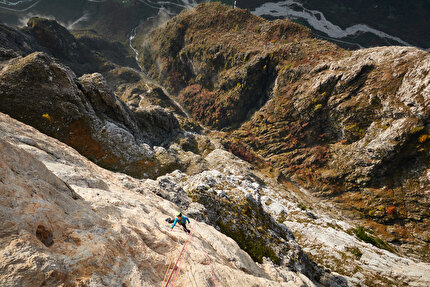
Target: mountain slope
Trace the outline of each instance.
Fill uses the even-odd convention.
[[[317,195],[330,197],[345,213],[357,218],[380,235],[399,246],[403,252],[420,256],[428,251],[430,239],[428,232],[430,201],[427,191],[430,183],[428,172],[429,164],[429,59],[429,53],[414,48],[390,47],[366,49],[353,52],[345,51],[327,42],[311,38],[308,30],[287,20],[266,21],[240,9],[231,9],[219,4],[205,4],[184,12],[147,34],[135,38],[140,51],[140,63],[147,73],[175,93],[194,118],[211,127],[230,130],[224,134],[224,145],[237,155],[266,169],[282,181],[293,181],[312,189]]]
[[[4,115],[0,114],[1,163],[0,186],[7,194],[0,200],[2,216],[1,274],[2,285],[30,285],[29,279],[35,277],[39,285],[140,286],[159,285],[170,260],[175,259],[185,239],[185,233],[169,233],[164,218],[180,210],[198,221],[185,265],[177,283],[183,286],[211,284],[214,275],[221,285],[294,286],[429,286],[429,264],[411,258],[414,254],[403,255],[378,237],[377,232],[358,226],[365,221],[346,219],[332,200],[348,202],[343,196],[358,195],[351,182],[361,180],[367,170],[372,179],[362,184],[374,184],[373,180],[390,176],[378,174],[378,168],[392,165],[379,159],[397,159],[397,148],[409,147],[408,140],[422,141],[418,152],[426,151],[426,127],[409,128],[426,117],[426,97],[419,94],[426,89],[426,55],[411,49],[375,49],[352,53],[308,37],[308,30],[288,21],[267,22],[241,10],[232,10],[216,4],[199,6],[196,11],[187,11],[151,34],[148,43],[154,40],[154,47],[164,47],[169,66],[163,66],[163,59],[149,49],[153,76],[167,84],[171,92],[179,91],[183,103],[197,109],[203,99],[237,115],[215,122],[221,114],[194,114],[200,121],[231,130],[222,133],[201,128],[158,86],[139,71],[114,65],[103,71],[107,82],[101,74],[85,74],[78,78],[69,68],[60,63],[68,57],[55,59],[45,53],[56,53],[56,49],[36,47],[23,53],[13,51],[13,41],[5,42],[9,50],[1,50],[0,91],[2,111],[74,147],[81,155],[70,147]],[[365,214],[385,223],[389,228],[408,223],[411,231],[426,224],[421,218],[421,207],[426,205],[419,189],[414,193],[393,193],[408,204],[408,217],[402,218],[395,207],[377,205],[374,212]],[[276,161],[276,154],[284,155],[285,142],[298,150],[291,155],[296,165],[316,162],[305,174]],[[354,119],[384,120],[385,126],[367,129],[374,132],[361,138],[360,129],[349,128],[347,115],[356,115]],[[362,189],[366,200],[354,198],[354,209],[366,204],[371,207],[389,196],[376,190]],[[74,43],[65,30],[39,19],[46,26],[47,39],[61,38]],[[425,231],[411,241],[402,241],[403,248],[409,243],[415,254],[425,241]],[[426,165],[424,160],[412,168],[406,165],[398,178],[400,182]],[[318,176],[345,173],[349,178],[332,178],[337,185],[327,186]],[[188,55],[174,59],[183,32]],[[166,67],[190,77],[174,81],[165,75]],[[387,102],[366,101],[366,86]],[[204,62],[215,51],[205,49],[219,39],[217,60]],[[201,42],[218,30],[211,25],[221,23],[220,35],[205,44]],[[384,93],[379,90],[378,81],[394,85]],[[112,173],[94,165],[80,155],[117,172]],[[242,58],[241,49],[248,49],[247,40],[255,49]],[[225,150],[225,146],[254,164],[247,163]],[[74,129],[74,120],[89,123],[82,129]],[[360,169],[367,156],[374,169]],[[414,145],[404,153],[412,157],[418,154]],[[21,258],[29,249],[33,255],[24,264]],[[399,84],[397,74],[391,74],[391,67],[404,74]],[[357,149],[370,143],[379,148],[375,150]],[[274,141],[257,143],[255,136],[268,138]],[[401,90],[405,93],[403,97],[389,94]],[[410,97],[414,86],[418,87],[416,97]],[[237,24],[240,19],[244,26],[240,33]],[[216,13],[217,17],[209,18],[205,12]],[[321,128],[331,132],[321,137]],[[126,172],[141,179],[132,178],[119,172]],[[182,65],[203,69],[187,70]],[[32,260],[43,263],[35,268]],[[424,188],[426,178],[419,176]],[[30,53],[40,48],[44,53]],[[166,37],[174,42],[165,44]],[[418,138],[408,138],[409,132]]]

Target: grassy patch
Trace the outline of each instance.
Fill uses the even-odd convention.
[[[369,235],[367,233],[363,227],[361,226],[360,226],[353,230],[353,231],[356,236],[360,239],[367,243],[369,243],[379,248],[384,249],[393,253],[395,253],[396,252],[394,248],[392,247],[387,243],[379,238]]]
[[[262,238],[258,238],[255,236],[248,237],[242,230],[235,230],[228,227],[228,224],[223,223],[220,219],[216,223],[220,228],[222,233],[223,233],[230,237],[237,242],[240,247],[250,255],[253,260],[259,263],[263,263],[263,257],[270,258],[273,263],[279,265],[281,261],[274,251],[267,244]]]
[[[359,248],[355,247],[347,247],[346,250],[352,254],[358,259],[360,259],[363,254]]]

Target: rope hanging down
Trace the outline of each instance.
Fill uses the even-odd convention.
[[[205,255],[209,263],[211,270],[215,286],[218,287],[218,283],[217,283],[213,268],[211,261],[208,254],[207,253],[204,249],[200,244],[200,243],[197,242],[198,245]]]
[[[176,283],[176,281],[182,265],[182,263],[186,255],[186,252],[188,248],[190,242],[191,242],[193,231],[195,227],[196,223],[195,219],[194,222],[194,223],[190,233],[189,239],[186,246],[184,251],[182,255],[182,257],[176,272],[175,277],[173,282],[172,287],[174,287]]]
[[[176,268],[180,259],[181,259],[185,249],[188,245],[191,239],[196,222],[195,220],[194,223],[190,233],[186,242],[182,248],[180,253],[176,261],[168,278],[164,286],[162,287],[166,287],[168,286]],[[179,268],[178,266],[178,270],[179,272]],[[176,280],[176,276],[177,276],[176,274],[175,278]],[[164,285],[164,280],[163,283]],[[182,261],[181,262],[182,264]],[[177,273],[178,275],[178,272]]]
[[[171,287],[174,287],[178,278],[179,273],[188,248],[191,241],[194,229],[197,223],[198,222],[194,221],[193,226],[189,235],[188,236],[187,240],[183,246],[179,255],[166,282],[165,281],[167,275],[173,261],[173,253],[170,262],[163,279],[162,286],[163,287],[167,287],[169,284],[175,271],[175,268],[177,268]],[[205,255],[207,259],[210,266],[213,279],[215,286],[218,287],[218,285],[210,258],[208,254],[200,244],[198,241],[197,244],[202,251]],[[179,261],[179,266],[178,264]]]
[[[162,287],[164,286],[164,283],[166,279],[172,263],[173,263],[174,255],[175,252],[174,251],[171,253],[170,260],[167,270],[166,268],[166,270],[165,274],[163,278],[163,280],[161,286]]]

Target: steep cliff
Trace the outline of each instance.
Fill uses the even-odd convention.
[[[0,32],[14,36],[0,46],[0,110],[16,119],[0,113],[0,186],[1,190],[0,285],[97,286],[160,286],[170,261],[176,259],[187,237],[180,231],[169,233],[164,219],[179,210],[198,222],[194,227],[194,235],[177,282],[181,286],[213,284],[214,279],[224,286],[429,286],[430,265],[414,258],[428,253],[428,167],[428,53],[411,48],[391,47],[349,52],[309,37],[308,30],[289,21],[265,21],[245,11],[212,4],[187,11],[151,32],[139,45],[144,48],[142,68],[167,88],[158,85],[138,70],[108,61],[106,65],[91,67],[102,72],[77,76],[66,64],[68,57],[76,63],[82,62],[80,51],[69,43],[82,44],[56,23],[34,18],[33,32],[2,26]],[[102,59],[107,51],[97,46],[106,42],[92,40]],[[211,131],[199,125],[197,121],[225,131]],[[250,162],[246,162],[231,154],[227,149]],[[91,162],[116,172],[104,170]]]
[[[428,229],[430,220],[429,177],[429,113],[430,53],[414,48],[398,47],[373,48],[352,52],[343,50],[327,42],[311,38],[307,29],[287,20],[266,21],[240,9],[231,9],[219,4],[206,4],[184,12],[142,37],[142,41],[136,43],[141,51],[140,62],[145,71],[176,94],[178,99],[189,111],[192,116],[204,124],[219,129],[225,128],[224,145],[237,155],[256,164],[279,178],[280,182],[294,181],[314,191],[316,195],[328,197],[353,218],[361,218],[363,223],[406,252],[421,256],[428,253],[430,239]]]
[[[188,236],[181,230],[168,231],[170,226],[164,219],[182,209],[192,220],[193,236],[177,279],[177,286],[215,284],[214,280],[221,286],[385,286],[429,286],[429,265],[399,256],[361,241],[350,231],[353,226],[331,214],[317,209],[305,210],[292,191],[281,187],[274,181],[252,170],[251,165],[218,148],[205,157],[209,167],[206,171],[189,176],[178,171],[152,180],[139,180],[120,173],[113,173],[97,166],[66,145],[28,126],[0,113],[0,226],[0,282],[2,286],[145,286],[161,285],[173,261],[177,260]],[[296,240],[308,251],[314,262],[310,260]],[[217,229],[227,234],[230,238],[220,233]]]
[[[169,263],[177,258],[183,245],[188,239],[183,230],[170,231],[164,219],[178,207],[143,188],[142,181],[117,173],[110,172],[95,165],[64,144],[4,115],[0,114],[0,223],[0,286],[150,286],[161,285],[168,271]],[[267,262],[261,265],[257,264],[232,240],[204,223],[192,220],[193,236],[185,257],[179,277],[174,277],[177,286],[203,285],[207,282],[224,286],[248,286],[252,284],[260,286],[316,286],[300,273],[277,267]]]
[[[84,30],[76,31],[76,36],[69,31],[54,20],[37,17],[32,17],[27,21],[27,26],[20,28],[0,24],[0,37],[2,50],[11,50],[19,55],[24,56],[36,51],[41,51],[49,54],[71,68],[79,76],[85,73],[101,72],[104,73],[118,66],[129,66],[137,69],[137,67],[134,57],[130,56],[128,50],[120,43],[102,38],[99,34],[94,31],[88,31]]]

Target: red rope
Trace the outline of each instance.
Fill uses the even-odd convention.
[[[211,270],[215,286],[218,287],[218,286],[215,275],[214,274],[213,267],[210,259],[208,254],[207,253],[200,244],[201,243],[197,243],[202,251],[203,251],[209,263]]]
[[[186,254],[186,250],[188,249],[189,243],[191,240],[194,228],[196,224],[196,222],[194,219],[194,223],[192,228],[190,232],[189,238],[186,244],[186,247],[184,253],[182,254],[182,258],[177,269],[177,272],[176,272],[172,287],[174,287],[176,283],[177,278],[180,271],[183,260],[184,259]]]
[[[170,257],[170,261],[167,269],[163,278],[163,280],[161,286],[162,287],[164,286],[164,283],[167,278],[167,275],[170,269],[171,265],[173,262],[174,257],[174,253],[173,251]]]
[[[183,246],[179,255],[178,259],[176,261],[174,266],[173,267],[172,271],[169,276],[164,287],[167,287],[172,277],[179,260],[182,256],[184,249],[188,244],[189,240],[190,241],[195,224],[196,221],[194,221],[194,224],[192,229],[188,237],[187,241]]]

